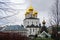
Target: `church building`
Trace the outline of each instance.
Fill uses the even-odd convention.
[[[26,11],[25,15],[25,19],[23,21],[25,27],[28,31],[28,35],[34,35],[38,34],[39,30],[41,26],[40,23],[39,18],[37,18],[38,13],[31,5]]]

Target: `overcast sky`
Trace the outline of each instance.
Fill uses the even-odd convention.
[[[9,20],[3,19],[0,20],[0,25],[3,24],[7,24],[8,22],[12,22],[8,24],[23,24],[23,21],[25,17],[24,15],[26,10],[30,5],[31,3],[32,5],[34,8],[34,9],[38,11],[38,17],[40,20],[40,24],[42,22],[43,18],[43,16],[46,21],[46,25],[49,25],[49,16],[47,16],[51,13],[49,13],[50,9],[54,3],[55,0],[32,0],[32,2],[29,1],[31,0],[0,0],[1,1],[7,2],[18,3],[15,5],[11,4],[13,5],[9,4],[8,4],[10,7],[16,10],[17,9],[19,9],[19,13],[18,11],[17,15],[7,18]],[[1,18],[2,17],[7,16],[4,12],[4,11],[1,10],[0,13]],[[13,15],[14,13],[5,12],[9,15]],[[2,8],[6,7],[8,6],[4,5],[6,6],[2,5],[3,7]],[[1,7],[1,4],[0,6]],[[1,13],[1,11],[2,11],[2,12]],[[15,10],[15,12],[16,12],[16,11]]]

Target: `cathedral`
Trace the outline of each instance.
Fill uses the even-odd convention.
[[[39,33],[39,30],[41,26],[40,23],[38,16],[37,18],[38,13],[32,6],[28,6],[30,7],[26,10],[25,17],[24,21],[23,19],[24,26],[28,31],[28,35],[35,35]]]

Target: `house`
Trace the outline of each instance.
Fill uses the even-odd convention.
[[[45,25],[46,23],[44,19],[42,22],[43,26],[41,28],[40,34],[38,34],[38,37],[45,38],[50,38],[51,36],[48,32],[48,31]]]
[[[48,33],[44,31],[42,33],[38,35],[38,37],[45,38],[51,38],[51,35]]]
[[[27,31],[29,31],[25,29],[24,26],[16,25],[7,25],[0,31],[3,32],[7,32],[11,33],[9,32],[13,33],[17,33],[22,35],[26,35],[27,37]]]

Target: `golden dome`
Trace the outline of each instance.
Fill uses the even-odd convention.
[[[35,14],[32,15],[35,16]]]
[[[29,11],[26,11],[27,14],[29,14]]]
[[[34,14],[38,14],[38,12],[36,11],[34,11]]]
[[[25,15],[27,15],[26,13]]]
[[[29,11],[26,11],[25,15],[29,14]]]
[[[46,23],[44,19],[42,23],[45,24]]]
[[[30,5],[29,9],[33,9],[34,8]]]
[[[29,11],[33,11],[33,7],[31,5],[28,9]]]

